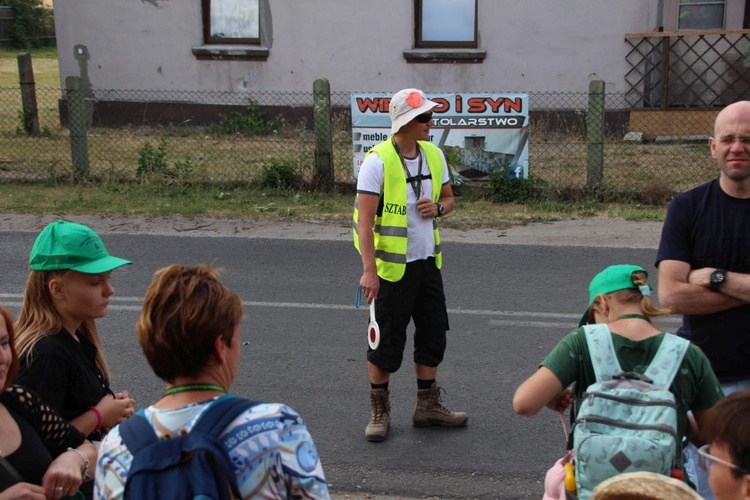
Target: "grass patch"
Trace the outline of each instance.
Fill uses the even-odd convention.
[[[75,214],[167,216],[173,215],[231,218],[280,219],[308,222],[327,222],[348,225],[352,216],[353,194],[349,192],[336,192],[329,194],[301,191],[252,188],[212,187],[208,188],[163,184],[105,184],[101,186],[85,184],[76,185],[0,184],[0,213],[62,213]],[[582,218],[612,218],[639,221],[664,221],[665,207],[634,204],[587,201],[572,203],[537,201],[524,204],[510,203],[494,203],[476,196],[458,196],[455,211],[440,221],[442,226],[456,229],[505,228],[515,225],[537,222]]]
[[[57,56],[57,48],[53,47],[27,50],[0,48],[0,87],[5,88],[14,87],[19,85],[19,79],[17,59],[18,54],[23,53],[27,53],[31,54],[35,83],[37,87],[51,88],[60,88],[59,72],[59,68]]]

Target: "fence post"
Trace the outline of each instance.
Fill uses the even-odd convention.
[[[68,120],[70,135],[71,154],[74,172],[74,176],[78,179],[87,176],[89,169],[89,161],[87,141],[87,133],[88,119],[85,98],[85,93],[82,78],[72,76],[68,76],[65,81],[67,102]]]
[[[589,98],[586,129],[587,133],[587,187],[593,187],[599,184],[603,177],[604,151],[604,138],[605,96],[604,92],[606,83],[602,80],[592,80],[589,85]]]
[[[39,135],[39,121],[32,60],[32,56],[27,53],[19,53],[17,57],[22,103],[22,121],[25,132],[29,135]]]
[[[315,166],[314,183],[317,188],[328,192],[332,190],[334,182],[333,167],[333,152],[331,122],[331,108],[330,85],[328,79],[315,79],[313,87],[313,101],[315,148]]]

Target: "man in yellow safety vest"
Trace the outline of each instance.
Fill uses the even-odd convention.
[[[369,348],[367,356],[370,386],[371,414],[365,433],[366,440],[378,442],[386,439],[390,424],[389,380],[400,367],[406,342],[406,331],[410,320],[414,321],[414,360],[417,378],[417,402],[413,417],[413,426],[464,427],[469,417],[465,413],[449,411],[441,402],[440,388],[435,381],[446,347],[446,332],[449,328],[441,272],[442,259],[436,219],[454,210],[454,200],[446,161],[441,149],[428,142],[432,120],[432,109],[439,104],[428,99],[421,90],[410,88],[399,91],[390,100],[389,113],[392,124],[392,136],[369,150],[359,172],[353,224],[355,245],[361,254],[363,270],[359,285],[368,302],[377,299],[376,318],[380,332],[380,342],[376,349]]]

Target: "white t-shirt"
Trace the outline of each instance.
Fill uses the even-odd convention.
[[[404,185],[407,196],[407,214],[408,228],[407,251],[406,258],[407,262],[425,259],[434,255],[433,219],[422,217],[416,207],[417,198],[411,184],[405,180]],[[376,152],[366,156],[360,168],[357,181],[357,192],[362,193],[379,195],[383,190],[384,164]],[[410,177],[416,176],[422,162],[422,175],[429,175],[429,170],[423,150],[416,158],[404,158]],[[432,179],[422,179],[420,197],[432,198]],[[448,184],[450,180],[447,164],[442,151],[440,151],[443,168],[443,185]]]

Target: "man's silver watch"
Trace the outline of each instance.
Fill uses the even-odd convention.
[[[437,202],[436,204],[438,213],[437,217],[439,217],[443,216],[445,212],[445,208],[441,203]]]
[[[710,276],[709,289],[716,291],[720,288],[721,285],[725,283],[727,271],[723,269],[718,268],[712,272]]]

